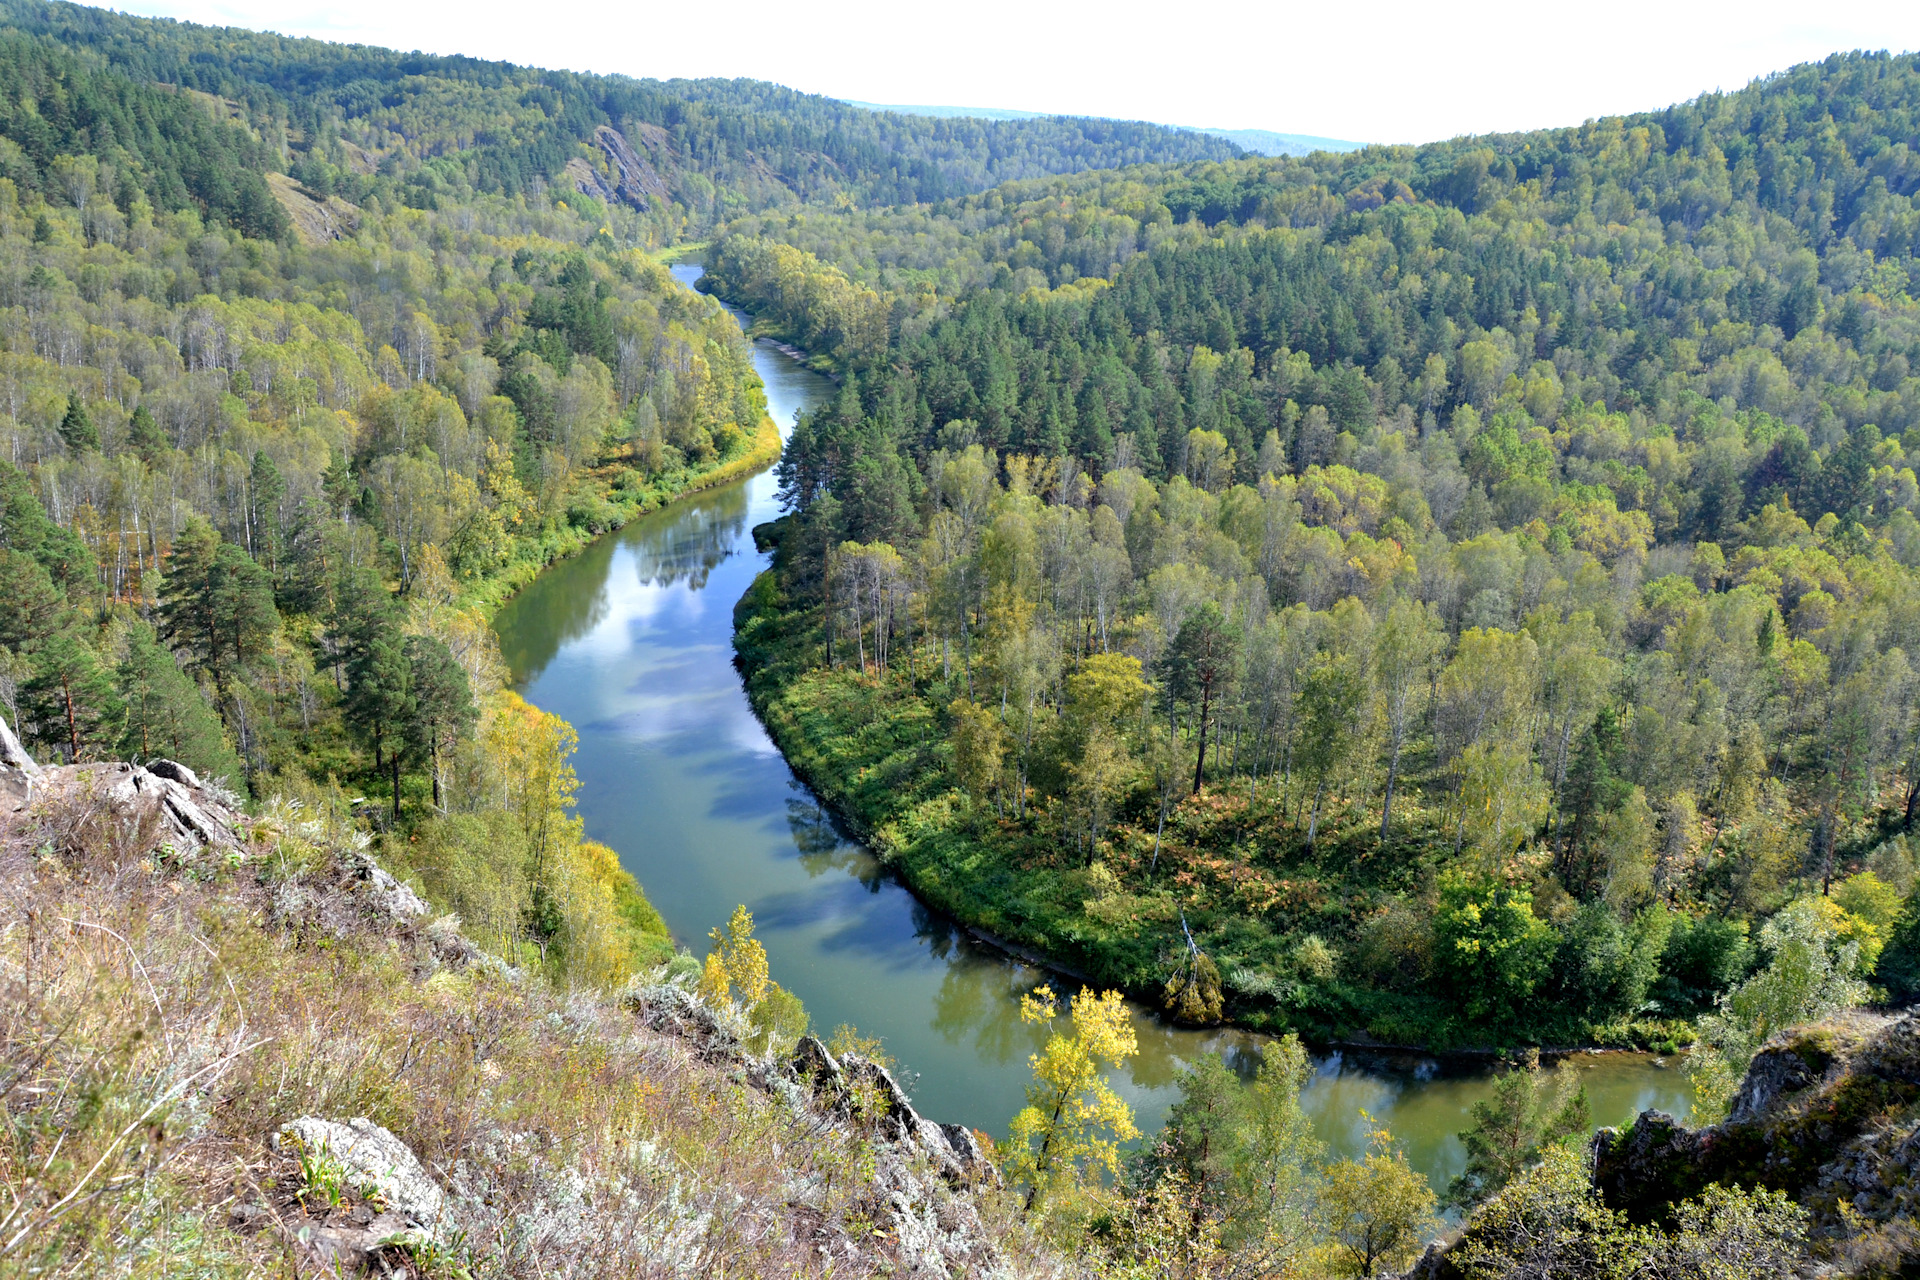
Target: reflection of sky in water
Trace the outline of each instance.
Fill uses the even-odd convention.
[[[772,476],[763,474],[643,518],[542,574],[498,615],[503,649],[531,701],[569,719],[579,731],[580,809],[590,835],[615,847],[678,937],[703,952],[705,935],[743,901],[753,913],[776,979],[801,997],[822,1035],[844,1022],[883,1038],[926,1114],[1000,1133],[1020,1105],[1043,1030],[1020,1023],[1018,997],[1043,980],[1038,972],[982,946],[906,893],[865,849],[845,838],[789,771],[748,706],[731,660],[731,608],[767,561],[751,544],[750,527],[778,515]],[[1391,1127],[1416,1165],[1442,1186],[1464,1159],[1454,1134],[1484,1082],[1435,1072],[1431,1062],[1365,1063],[1338,1054],[1321,1061],[1303,1099],[1322,1136],[1338,1154],[1353,1154],[1366,1144],[1363,1111]],[[1140,1052],[1114,1083],[1149,1132],[1164,1118],[1179,1070],[1202,1052],[1220,1052],[1246,1078],[1257,1069],[1260,1039],[1240,1032],[1176,1030],[1134,1010]],[[1685,1080],[1638,1059],[1602,1058],[1586,1068],[1596,1123],[1621,1122],[1643,1105],[1682,1106]],[[768,386],[771,413],[785,431],[799,408],[831,393],[830,384],[757,343],[754,360]],[[674,268],[684,281],[699,269]]]

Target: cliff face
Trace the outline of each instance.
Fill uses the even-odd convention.
[[[1795,1030],[1767,1046],[1752,1062],[1725,1123],[1689,1130],[1661,1112],[1647,1111],[1623,1132],[1604,1128],[1593,1137],[1593,1182],[1605,1204],[1639,1222],[1657,1221],[1678,1201],[1696,1196],[1712,1183],[1763,1187],[1784,1193],[1809,1211],[1815,1254],[1849,1272],[1882,1274],[1920,1265],[1920,1049],[1920,1012],[1890,1018],[1861,1015]]]
[[[1021,1275],[1054,1270],[1012,1223],[976,1136],[920,1118],[883,1066],[805,1039],[791,1061],[748,1053],[732,1020],[675,983],[639,984],[624,992],[557,991],[483,953],[380,867],[342,814],[276,800],[253,816],[176,764],[39,768],[0,739],[0,1072],[14,1144],[0,1154],[0,1267],[13,1256],[88,1257],[87,1270],[117,1274],[165,1249],[170,1269],[550,1275],[836,1274]]]

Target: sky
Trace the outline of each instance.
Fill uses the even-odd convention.
[[[1661,107],[1846,49],[1920,50],[1920,4],[1870,0],[1715,3],[1621,0],[1602,6],[1514,0],[1350,4],[1241,0],[1150,4],[993,0],[937,5],[868,0],[728,0],[724,3],[597,4],[579,0],[325,0],[119,0],[128,12],[566,69],[654,77],[746,77],[776,81],[804,91],[861,101],[1007,108],[1140,119],[1205,127],[1265,129],[1366,142],[1420,142],[1463,134],[1573,124],[1599,116]]]

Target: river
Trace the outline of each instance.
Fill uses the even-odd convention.
[[[857,843],[844,837],[786,765],[752,712],[731,659],[731,609],[768,560],[752,546],[751,527],[780,513],[769,471],[634,521],[544,573],[501,610],[496,626],[517,686],[531,702],[572,722],[580,736],[578,801],[589,836],[615,848],[680,941],[704,955],[706,935],[744,901],[768,951],[773,978],[800,996],[823,1037],[843,1022],[884,1040],[922,1113],[1001,1135],[1021,1103],[1038,1034],[1018,1021],[1018,997],[1045,975],[973,941],[952,922],[924,908]],[[1465,1162],[1456,1134],[1486,1089],[1487,1075],[1424,1058],[1366,1060],[1335,1054],[1321,1058],[1302,1099],[1324,1140],[1341,1155],[1364,1147],[1367,1115],[1391,1128],[1411,1160],[1439,1189]],[[1257,1065],[1261,1038],[1244,1032],[1177,1030],[1136,1009],[1140,1054],[1114,1082],[1149,1132],[1163,1120],[1182,1064],[1203,1051],[1219,1051],[1245,1075]],[[1621,1123],[1648,1105],[1686,1116],[1690,1093],[1678,1065],[1639,1055],[1580,1056],[1596,1124]],[[783,436],[800,412],[832,394],[832,384],[760,340],[753,358]],[[673,274],[691,286],[701,268],[683,264]]]

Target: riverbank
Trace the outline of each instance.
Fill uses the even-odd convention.
[[[637,487],[621,487],[617,482],[637,474],[615,463],[590,472],[600,509],[596,519],[583,526],[570,523],[543,530],[538,537],[517,539],[512,559],[498,573],[465,586],[460,599],[461,607],[476,608],[489,617],[537,576],[557,562],[577,555],[599,538],[624,527],[627,523],[685,498],[746,478],[777,461],[782,447],[781,431],[771,417],[764,417],[744,451],[703,470],[678,469]]]
[[[1071,848],[1056,816],[1002,817],[970,802],[953,775],[942,707],[962,690],[938,676],[936,655],[904,656],[884,681],[826,665],[816,608],[790,605],[773,570],[757,579],[735,610],[735,647],[750,703],[792,769],[922,902],[1008,953],[1078,979],[1119,988],[1155,1009],[1186,952],[1181,927],[1187,922],[1222,973],[1226,1024],[1262,1032],[1296,1031],[1318,1045],[1465,1056],[1497,1055],[1526,1045],[1562,1053],[1619,1048],[1672,1054],[1693,1039],[1685,1021],[1635,1018],[1595,1026],[1559,988],[1578,955],[1543,964],[1535,1002],[1497,1021],[1468,1021],[1444,971],[1435,966],[1434,867],[1442,855],[1413,834],[1397,843],[1392,860],[1323,832],[1319,852],[1301,850],[1274,805],[1256,806],[1241,788],[1216,790],[1173,806],[1157,852],[1151,798],[1138,793],[1120,803],[1096,859]]]

